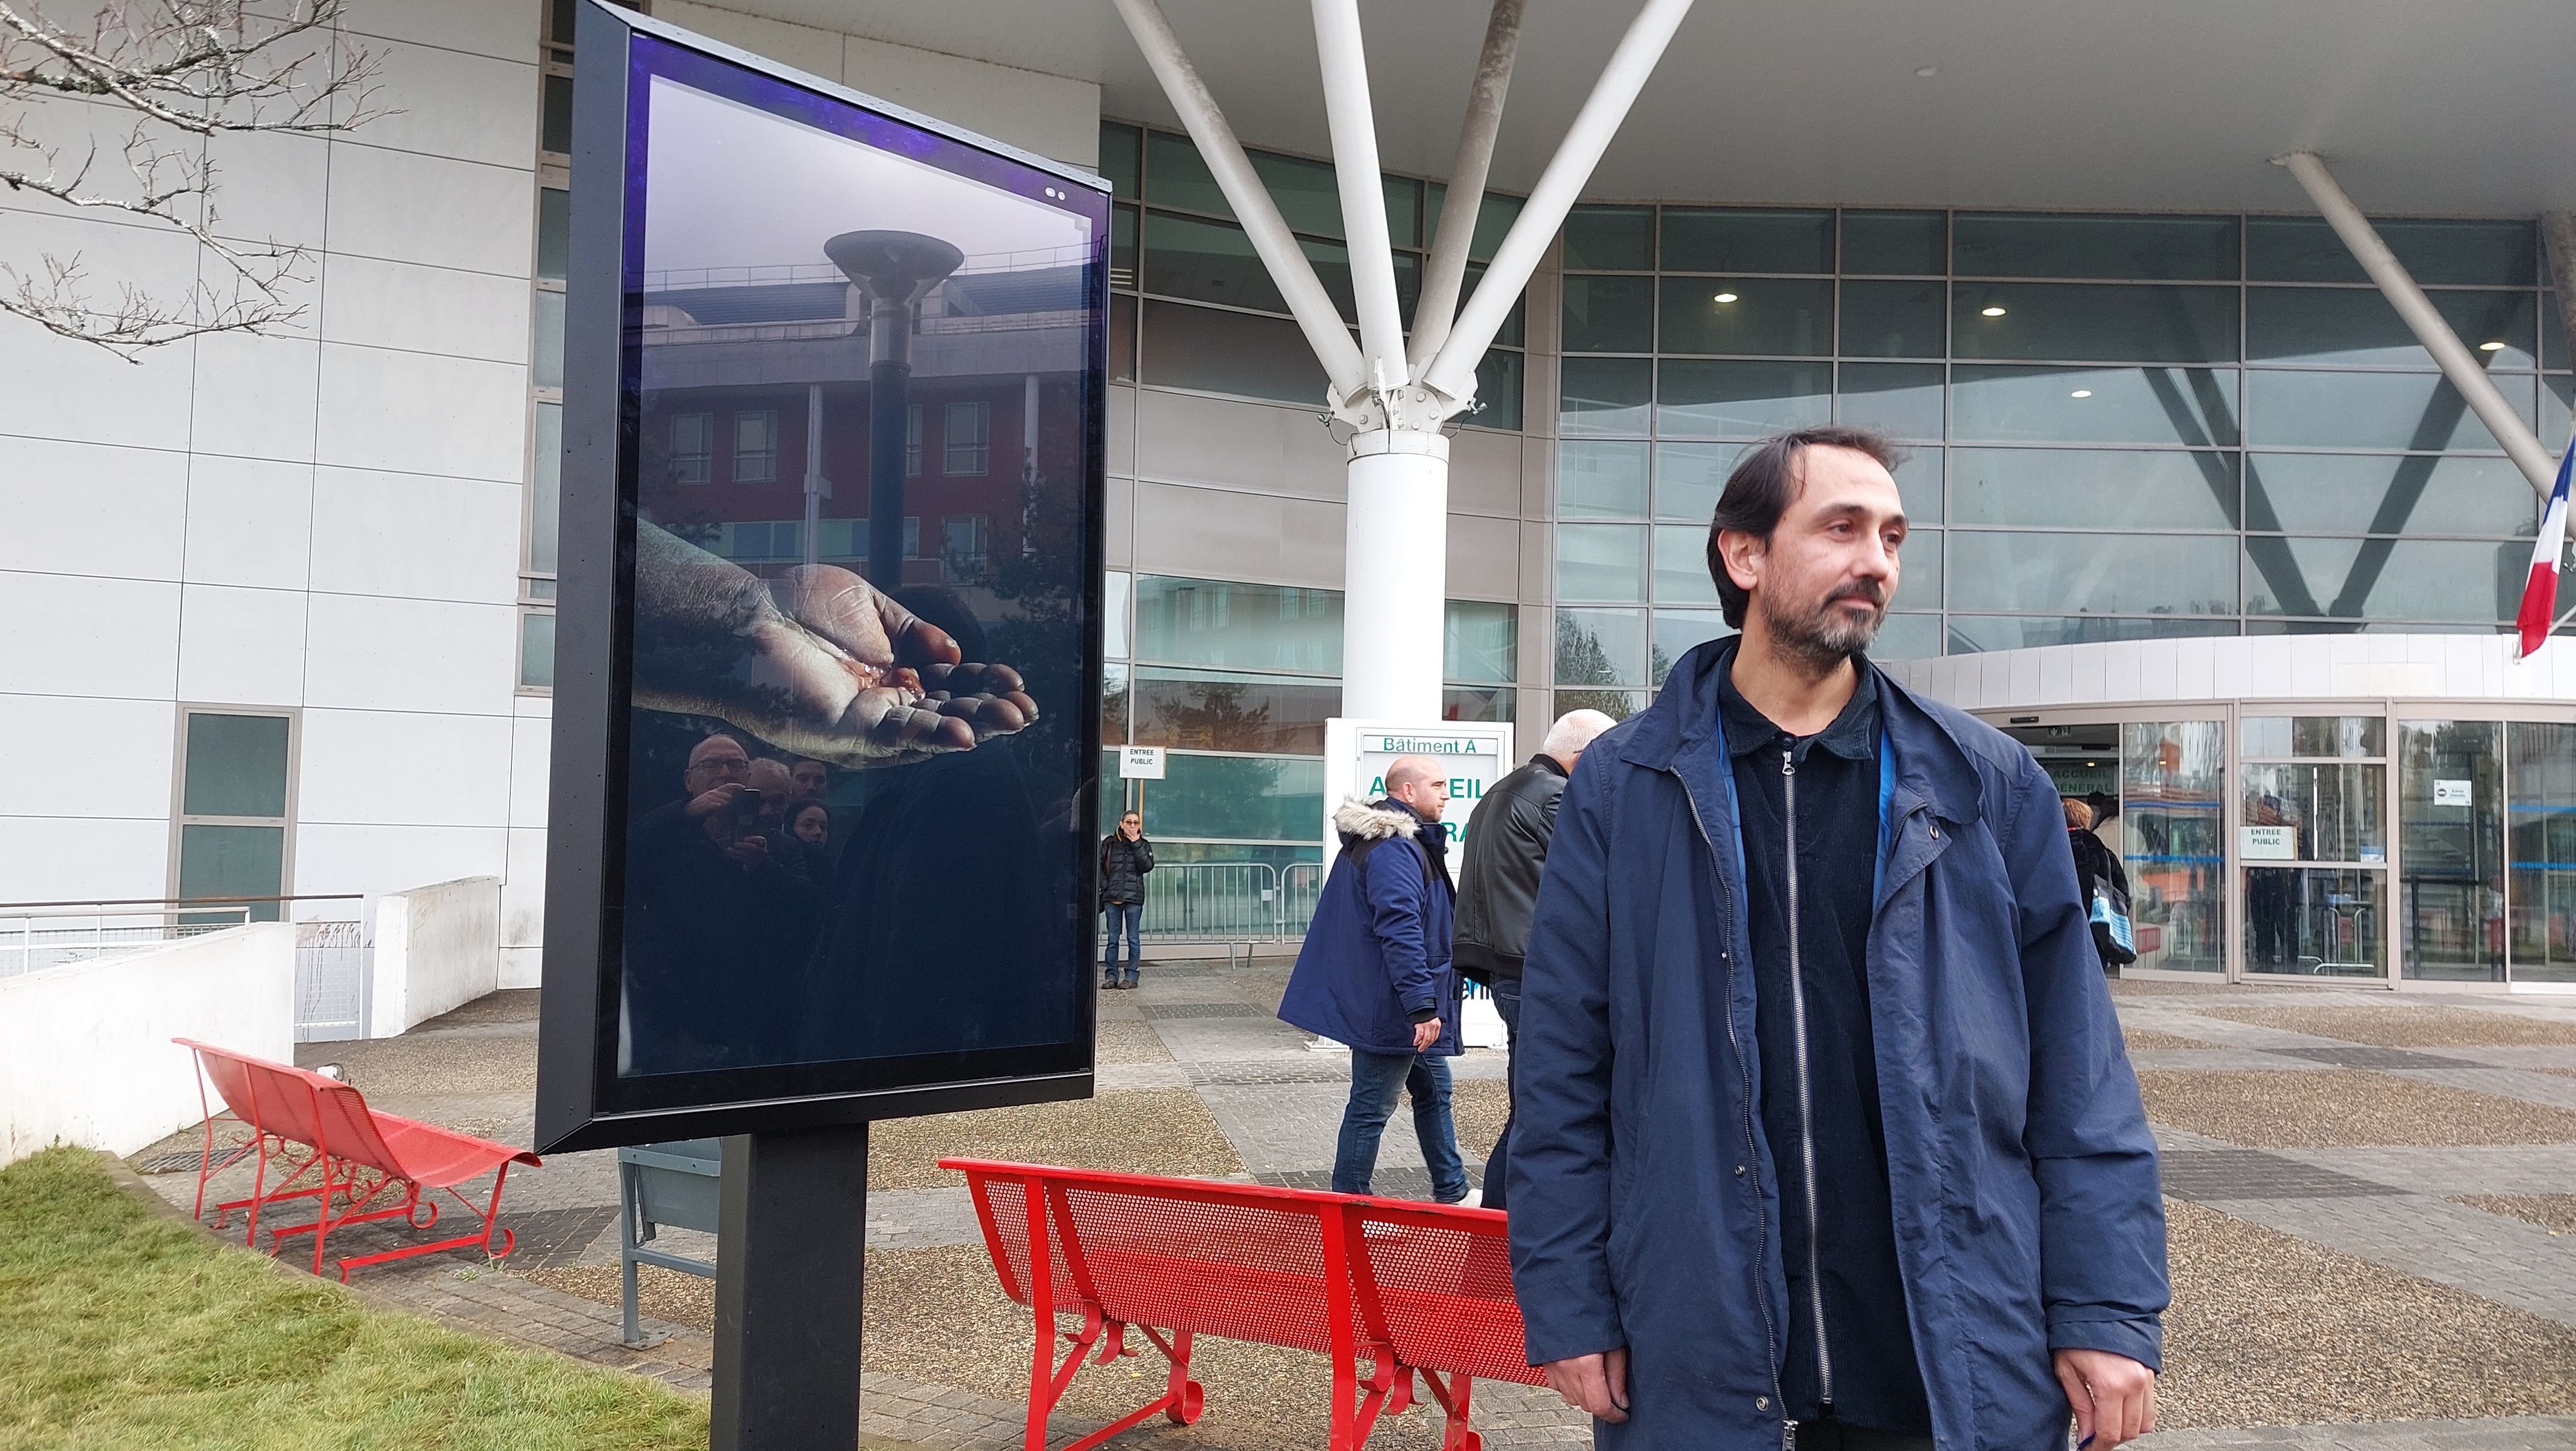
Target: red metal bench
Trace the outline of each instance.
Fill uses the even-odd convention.
[[[1200,1415],[1204,1390],[1190,1377],[1192,1338],[1201,1334],[1322,1353],[1332,1364],[1330,1451],[1360,1451],[1379,1415],[1410,1407],[1419,1370],[1446,1416],[1443,1451],[1480,1451],[1468,1414],[1474,1378],[1541,1384],[1544,1376],[1525,1362],[1522,1320],[1510,1284],[1504,1213],[1292,1189],[963,1159],[942,1159],[941,1166],[966,1174],[988,1251],[1006,1294],[1033,1311],[1037,1329],[1026,1437],[1028,1451],[1046,1447],[1047,1421],[1086,1358],[1100,1365],[1129,1354],[1127,1331],[1140,1331],[1170,1362],[1164,1394],[1064,1450],[1086,1451],[1157,1413],[1185,1425]],[[1049,1273],[1032,1274],[1032,1244],[1047,1257]],[[1073,1345],[1059,1364],[1052,1349],[1059,1332]],[[1079,1328],[1062,1333],[1058,1316],[1080,1316]]]
[[[322,1273],[328,1233],[348,1225],[401,1217],[420,1230],[436,1224],[440,1205],[423,1190],[441,1190],[476,1219],[479,1232],[339,1261],[340,1279],[353,1268],[474,1245],[495,1257],[509,1254],[515,1237],[496,1220],[508,1166],[542,1162],[531,1151],[370,1109],[355,1086],[308,1071],[184,1038],[177,1039],[196,1056],[202,1107],[209,1080],[229,1113],[206,1115],[206,1144],[198,1180],[196,1212],[202,1218],[207,1183],[215,1174],[248,1156],[257,1159],[251,1195],[217,1204],[219,1228],[234,1209],[247,1210],[246,1244],[256,1247],[262,1211],[298,1200],[315,1201],[315,1220],[270,1230],[271,1254],[291,1235],[314,1235],[314,1274]],[[488,1173],[493,1175],[488,1204],[480,1208],[457,1192],[457,1186]],[[218,1145],[221,1122],[248,1131],[245,1140]],[[283,1172],[271,1182],[272,1158]]]

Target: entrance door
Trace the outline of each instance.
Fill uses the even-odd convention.
[[[2247,975],[2387,979],[2387,722],[2383,715],[2273,715],[2248,705],[2241,716],[2241,807],[2239,851],[2242,867]]]
[[[2119,857],[2126,873],[2139,960],[2123,973],[2222,975],[2226,965],[2225,783],[2227,774],[2227,725],[2223,719],[2125,721],[2096,712],[2063,711],[2012,714],[1993,722],[2031,750],[2062,795],[2084,799],[2095,813],[2094,833]]]

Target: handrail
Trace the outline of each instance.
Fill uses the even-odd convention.
[[[193,910],[213,906],[270,902],[341,900],[363,900],[363,893],[339,893],[335,894],[303,894],[145,899],[109,899],[24,902],[0,902],[0,911],[62,907],[161,907],[173,910]]]

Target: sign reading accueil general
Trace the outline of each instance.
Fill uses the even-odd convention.
[[[552,1149],[812,1126],[1088,1093],[1093,1039],[1087,976],[1097,855],[1088,834],[1099,782],[1102,467],[1109,205],[1105,182],[651,22],[609,14],[615,24],[584,29],[577,89],[562,463],[561,590],[538,1143]]]
[[[1326,779],[1324,837],[1327,863],[1339,853],[1338,837],[1331,825],[1331,812],[1349,795],[1374,800],[1386,795],[1385,769],[1400,756],[1421,756],[1445,765],[1449,799],[1443,825],[1453,848],[1447,855],[1453,876],[1461,863],[1470,814],[1488,789],[1512,768],[1513,732],[1509,723],[1440,722],[1417,726],[1331,718],[1326,725]]]

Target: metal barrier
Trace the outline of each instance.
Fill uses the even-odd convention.
[[[1264,862],[1191,862],[1159,866],[1148,878],[1142,937],[1148,943],[1164,945],[1208,943],[1231,946],[1244,945],[1248,960],[1252,946],[1301,940],[1312,917],[1322,881],[1322,863],[1290,863],[1284,871]]]
[[[359,894],[321,894],[305,896],[281,896],[0,903],[0,977],[95,959],[258,921],[279,921],[290,902],[362,902]],[[298,921],[295,999],[297,1042],[362,1037],[365,1028],[372,948],[365,943],[362,922],[350,919]]]

